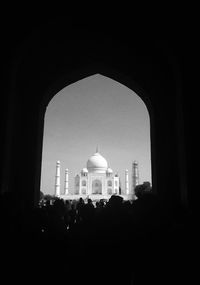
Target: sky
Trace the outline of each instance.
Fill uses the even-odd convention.
[[[97,74],[76,82],[64,88],[54,96],[47,107],[45,117],[42,160],[41,187],[41,191],[45,194],[54,194],[56,161],[60,159],[61,167],[61,193],[64,193],[64,172],[67,167],[69,170],[69,188],[72,190],[74,186],[74,178],[86,165],[87,161],[96,151],[97,144],[100,153],[107,161],[110,168],[119,175],[122,188],[124,188],[125,182],[125,169],[129,170],[129,187],[131,187],[131,181],[132,163],[135,159],[139,165],[139,182],[151,181],[151,165],[150,142],[150,121],[148,111],[144,103],[138,95],[130,89],[116,81],[102,75]]]

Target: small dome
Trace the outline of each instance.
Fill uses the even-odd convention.
[[[87,168],[83,168],[82,171],[84,173],[88,173],[88,169]]]
[[[107,173],[113,173],[113,170],[110,168],[108,168],[107,171]]]
[[[97,152],[94,154],[88,159],[87,164],[87,168],[90,172],[105,173],[108,167],[108,164],[105,158],[98,152]]]

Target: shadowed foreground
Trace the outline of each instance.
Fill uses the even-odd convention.
[[[49,202],[44,206],[32,209],[25,209],[12,195],[4,194],[1,198],[1,234],[2,240],[1,247],[3,266],[2,274],[8,282],[13,278],[21,283],[36,282],[55,283],[62,282],[68,284],[144,284],[151,282],[155,284],[168,284],[174,282],[190,281],[192,277],[191,260],[195,242],[192,243],[194,233],[192,220],[190,214],[181,208],[177,210],[170,209],[151,193],[146,193],[133,202],[125,201],[119,196],[112,196],[108,202],[100,201],[93,205],[92,200],[66,201],[57,199],[51,206]]]

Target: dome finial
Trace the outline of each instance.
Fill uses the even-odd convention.
[[[96,153],[100,152],[99,151],[98,144],[96,147]]]

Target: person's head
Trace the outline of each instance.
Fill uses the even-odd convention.
[[[82,197],[79,198],[79,203],[82,204],[84,204],[84,201]]]
[[[110,199],[109,200],[109,204],[108,202],[109,206],[113,206],[116,207],[121,206],[123,202],[123,198],[119,196],[115,195],[112,195]]]

